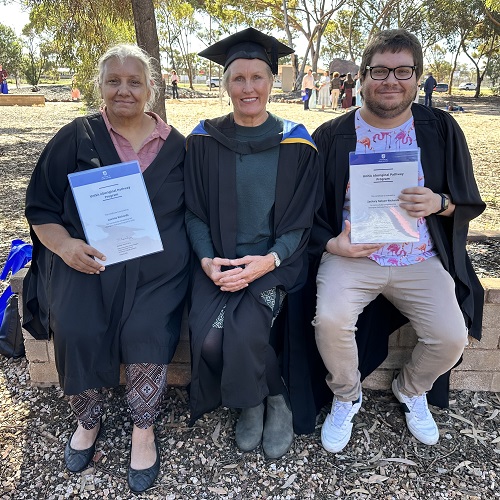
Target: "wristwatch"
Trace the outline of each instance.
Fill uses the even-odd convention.
[[[438,193],[441,197],[441,209],[434,213],[436,214],[436,215],[441,213],[448,209],[449,205],[449,201],[450,201],[448,197],[442,193]]]
[[[276,268],[280,266],[281,262],[281,261],[277,253],[273,251],[274,252],[270,252],[271,256],[272,254],[274,258],[274,263]]]

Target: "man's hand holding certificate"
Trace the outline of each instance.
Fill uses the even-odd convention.
[[[88,243],[106,256],[105,266],[161,251],[163,247],[146,188],[138,162],[133,161],[69,174],[68,177]]]
[[[407,211],[400,207],[399,195],[403,189],[418,186],[418,173],[419,149],[410,151],[371,153],[362,154],[350,153],[351,233],[351,243],[387,243],[410,242],[419,240],[419,233],[417,227],[417,218],[410,216]]]

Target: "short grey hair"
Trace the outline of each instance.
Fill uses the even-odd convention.
[[[133,58],[139,61],[143,67],[144,75],[147,87],[150,92],[150,96],[146,104],[146,109],[151,110],[154,106],[159,95],[160,89],[159,81],[160,81],[158,73],[155,69],[153,63],[155,59],[142,49],[136,45],[130,44],[118,44],[108,49],[100,58],[98,64],[98,73],[95,80],[95,84],[98,90],[100,90],[103,80],[107,62],[111,59],[115,58],[119,60],[123,63],[126,58]]]
[[[223,89],[229,93],[229,81],[231,73],[231,72],[230,68],[234,61],[233,60],[227,68],[222,77],[221,84]],[[271,68],[267,63],[266,65],[266,72],[268,76],[270,82],[271,88],[272,90],[272,84],[274,80],[274,76],[272,72]]]

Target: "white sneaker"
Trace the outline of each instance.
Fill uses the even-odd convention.
[[[439,433],[438,428],[428,408],[426,395],[425,393],[419,396],[410,397],[403,394],[399,391],[397,379],[394,379],[392,385],[392,391],[400,403],[405,413],[406,422],[409,429],[413,436],[421,442],[427,445],[432,445],[437,443],[439,439]]]
[[[321,432],[321,439],[323,447],[329,452],[334,453],[340,452],[347,444],[351,436],[353,426],[352,419],[361,407],[362,401],[362,393],[355,402],[347,402],[339,401],[336,396],[333,401],[331,411],[327,416],[323,424]]]

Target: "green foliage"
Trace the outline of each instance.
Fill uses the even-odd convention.
[[[234,28],[242,25],[255,26],[255,22],[259,17],[263,17],[263,9],[262,2],[247,0],[214,0],[206,3],[205,8],[209,15],[216,19],[218,24],[222,29],[224,35],[234,32]]]
[[[23,28],[23,44],[25,51],[23,56],[22,71],[25,76],[28,83],[34,86],[38,85],[41,75],[44,74],[58,81],[58,74],[57,69],[59,65],[60,61],[55,44],[50,39],[45,36],[39,36],[36,32],[31,22]]]
[[[362,25],[362,21],[359,11],[354,11],[347,9],[342,9],[328,24],[324,33],[324,38],[325,42],[322,48],[322,57],[324,61],[328,62],[336,58],[355,61],[360,59],[364,47],[366,32]]]
[[[40,49],[39,45],[36,39],[36,34],[33,29],[28,26],[23,29],[23,34],[25,38],[25,47],[28,53],[23,56],[22,71],[28,83],[33,86],[38,85],[42,72],[44,71],[47,60],[44,53]]]
[[[447,49],[454,54],[455,62],[460,53],[465,54],[474,66],[475,70],[475,75],[473,80],[477,85],[475,97],[479,97],[483,78],[488,67],[490,58],[499,50],[498,39],[498,33],[500,25],[495,27],[495,23],[490,19],[485,9],[484,0],[469,0],[465,2],[461,0],[424,0],[430,14],[427,21],[437,34],[446,40]],[[452,82],[453,75],[450,71],[449,83]]]
[[[38,60],[35,59],[31,56],[25,56],[23,63],[23,73],[26,80],[28,84],[34,86],[38,85],[40,78],[42,69],[41,68]]]
[[[449,64],[449,54],[444,58],[436,46],[437,42],[456,55],[466,52],[474,65],[475,76],[478,81],[494,66],[493,57],[498,48],[491,42],[497,35],[491,27],[495,20],[487,22],[488,16],[484,6],[498,19],[500,10],[500,0],[314,0],[212,0],[208,2],[200,0],[155,0],[161,50],[169,55],[169,70],[174,67],[193,78],[203,69],[209,70],[205,60],[200,61],[193,52],[191,44],[194,33],[207,44],[247,26],[253,26],[264,31],[290,35],[286,43],[293,43],[299,36],[311,43],[302,60],[316,65],[320,54],[325,64],[335,57],[358,61],[368,39],[380,29],[405,28],[415,33],[421,41],[432,71],[440,81],[450,81],[456,62]],[[22,0],[32,9],[31,20],[38,35],[52,40],[58,55],[58,64],[76,70],[76,82],[88,104],[96,104],[99,98],[93,94],[93,78],[98,58],[111,45],[118,42],[135,40],[134,26],[130,0],[108,0],[104,2],[90,2],[86,0]],[[197,10],[211,16],[211,28],[199,26],[195,16]],[[289,23],[285,24],[285,7]],[[0,48],[2,34],[0,25]]]
[[[197,58],[196,54],[192,52],[190,40],[194,33],[202,27],[195,17],[195,10],[191,3],[181,0],[169,0],[168,4],[160,4],[157,10],[157,18],[160,46],[160,50],[165,51],[169,57],[169,63],[172,69],[184,72],[188,75],[190,82],[190,86],[192,89],[193,79],[196,73],[196,62]]]
[[[21,72],[22,64],[22,47],[21,40],[16,36],[14,31],[10,27],[0,24],[0,63],[9,75],[17,75]]]
[[[329,23],[324,34],[327,43],[322,46],[322,59],[328,62],[335,58],[345,59],[355,62],[360,60],[367,41],[377,32],[383,29],[404,28],[416,34],[420,39],[424,46],[428,43],[434,43],[435,39],[430,32],[425,21],[426,12],[421,1],[409,0],[385,0],[377,2],[362,0],[350,0],[346,6],[336,12]]]
[[[452,70],[452,66],[447,60],[447,53],[445,49],[438,45],[433,46],[427,55],[431,62],[427,70],[432,72],[435,79],[439,82],[446,82]]]
[[[129,1],[111,0],[104,2],[97,2],[78,0],[26,0],[27,5],[32,8],[30,18],[34,28],[38,34],[45,34],[52,38],[60,63],[76,72],[75,83],[81,91],[85,102],[89,106],[97,106],[100,97],[95,94],[94,81],[99,57],[112,45],[121,42],[135,42],[135,34],[131,6]]]
[[[487,75],[491,81],[491,85],[493,89],[496,89],[496,93],[498,93],[500,85],[500,54],[498,53],[491,58],[489,68],[488,66]]]

